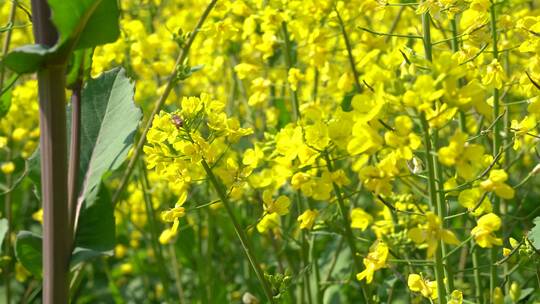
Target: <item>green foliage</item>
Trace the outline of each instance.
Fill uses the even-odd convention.
[[[540,216],[534,219],[534,225],[535,225],[531,230],[528,235],[528,237],[532,245],[535,249],[536,251],[540,251]]]
[[[72,88],[77,81],[81,81],[89,76],[92,62],[93,49],[81,49],[76,51],[75,51],[71,59],[71,63],[68,67],[68,72],[66,76],[66,83],[68,88]]]
[[[89,80],[82,93],[81,141],[80,154],[79,183],[80,194],[78,200],[81,205],[81,209],[78,221],[74,249],[71,261],[71,267],[75,266],[81,262],[103,255],[111,255],[115,244],[115,232],[114,209],[112,205],[110,193],[102,184],[102,180],[107,173],[119,167],[125,159],[129,150],[133,143],[133,137],[142,116],[140,109],[136,107],[133,100],[134,94],[134,87],[122,69],[114,69],[102,74],[99,78]],[[21,262],[31,273],[36,274],[41,267],[41,262],[37,263],[37,258],[41,259],[41,237],[28,232],[19,235],[17,241],[20,252],[17,256]],[[26,173],[35,186],[39,198],[41,183],[39,149],[27,161]]]
[[[78,49],[91,48],[103,44],[115,41],[118,37],[120,33],[118,21],[119,13],[117,1],[107,0],[82,0],[74,1],[50,0],[49,3],[52,14],[52,20],[59,33],[60,38],[56,45],[50,48],[47,48],[41,45],[25,45],[14,50],[7,55],[4,60],[4,64],[18,74],[34,72],[41,68],[46,62],[53,59],[59,62],[66,62],[71,55],[71,50]]]
[[[1,246],[8,230],[8,223],[7,219],[3,218],[4,219],[0,219],[0,246]]]
[[[51,54],[51,49],[48,49],[41,45],[26,45],[15,49],[6,56],[3,62],[6,66],[15,72],[19,74],[29,73],[37,71],[44,63]]]
[[[36,277],[41,278],[42,272],[42,237],[32,232],[28,231],[22,231],[18,233],[15,245],[15,253],[17,258],[22,265],[31,273]]]
[[[0,94],[0,118],[4,117],[9,111],[11,104],[12,92],[13,86],[17,79],[18,79],[18,75],[13,75],[8,81],[8,85],[3,88]]]
[[[81,262],[98,257],[102,255],[112,255],[115,244],[115,227],[114,210],[111,201],[110,194],[105,186],[101,185],[97,198],[94,202],[86,203],[83,207],[79,219],[75,240],[75,248],[72,255],[71,262],[72,268]]]
[[[119,12],[117,1],[111,0],[78,0],[74,1],[52,0],[48,0],[52,11],[52,19],[60,34],[61,41],[71,40],[78,40],[75,49],[90,48],[99,45],[115,41],[118,37],[120,33],[118,24]]]
[[[134,135],[142,115],[141,111],[135,105],[133,101],[134,95],[134,86],[126,76],[123,69],[114,69],[102,74],[99,78],[89,80],[82,93],[81,143],[80,154],[79,186],[80,192],[79,199],[89,202],[93,201],[99,190],[99,186],[104,174],[119,167],[125,159],[132,144]]]

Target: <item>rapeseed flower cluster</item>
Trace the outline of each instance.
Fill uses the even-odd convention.
[[[136,82],[135,100],[152,126],[143,138],[142,160],[115,208],[118,245],[105,267],[111,292],[137,303],[146,300],[135,291],[145,289],[152,301],[190,303],[265,302],[262,290],[269,288],[273,301],[287,303],[320,303],[328,297],[342,303],[428,303],[514,303],[539,300],[536,283],[529,270],[538,263],[536,243],[527,238],[538,210],[533,206],[539,189],[534,182],[537,163],[540,74],[540,4],[536,1],[442,0],[403,1],[371,0],[332,1],[316,0],[218,0],[198,28],[199,18],[211,2],[206,0],[121,0],[121,34],[118,41],[94,48],[90,76],[95,77],[120,64]],[[23,75],[14,82],[9,110],[0,120],[0,191],[8,191],[25,173],[25,162],[35,152],[40,137],[36,78]],[[29,225],[39,231],[43,213],[37,192],[21,181],[22,191],[15,193],[15,216],[35,218],[12,227]],[[33,40],[24,9],[29,1],[15,1],[23,6],[17,9],[10,49]],[[0,20],[9,20],[10,1],[0,4]],[[116,189],[121,173],[113,173],[106,181],[107,188]],[[19,281],[30,283],[31,276],[15,263]],[[152,262],[167,265],[164,274],[150,267]],[[153,117],[149,115],[162,96],[166,99]],[[242,249],[253,255],[246,258],[237,253]],[[7,73],[1,81],[5,87],[10,80]],[[263,282],[260,290],[254,288],[257,280]],[[184,62],[175,61],[185,51]]]

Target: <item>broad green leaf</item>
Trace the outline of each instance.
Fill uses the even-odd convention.
[[[8,230],[8,220],[4,218],[3,218],[1,219],[0,220],[0,247],[1,245],[2,247],[3,241]]]
[[[29,272],[38,277],[41,277],[42,273],[42,237],[38,235],[28,231],[22,231],[18,233],[17,238],[15,244],[15,252],[16,256],[19,261]]]
[[[84,201],[93,202],[104,174],[119,167],[125,159],[133,143],[133,138],[142,116],[140,109],[134,103],[134,86],[125,75],[125,71],[117,68],[101,74],[99,78],[89,80],[82,93],[81,139],[79,177],[79,202],[81,205]],[[26,170],[28,175],[36,187],[36,194],[39,199],[41,190],[40,163],[39,148],[27,161]],[[67,112],[68,122],[68,130],[70,123],[70,108]]]
[[[76,49],[89,48],[104,44],[113,42],[117,40],[120,34],[119,20],[120,12],[118,6],[118,1],[114,0],[102,0],[97,8],[88,21],[79,39]],[[65,2],[67,1],[60,0],[60,2]]]
[[[134,136],[142,115],[141,111],[134,103],[134,85],[126,76],[124,70],[117,68],[104,73],[98,78],[89,80],[82,92],[81,143],[80,151],[79,198],[79,205],[84,201],[92,201],[97,193],[104,174],[109,171],[113,171],[121,165],[133,143]]]
[[[73,0],[69,1],[61,0],[48,0],[52,15],[52,20],[56,27],[60,35],[60,44],[77,42],[74,49],[87,48],[115,41],[119,35],[119,26],[118,22],[119,16],[119,11],[117,1],[113,0]]]
[[[47,59],[53,49],[49,49],[41,45],[33,44],[35,45],[26,45],[15,49],[8,54],[6,56],[3,63],[10,69],[18,74],[29,73],[33,72],[39,69]]]
[[[534,219],[534,225],[535,225],[528,234],[528,237],[532,244],[534,248],[538,251],[540,251],[540,216]]]
[[[52,19],[60,35],[60,38],[56,45],[50,48],[40,45],[26,45],[16,49],[5,56],[4,63],[10,69],[20,74],[34,72],[41,68],[45,62],[51,58],[55,58],[55,60],[67,60],[70,56],[72,50],[88,48],[115,41],[119,35],[119,11],[117,1],[113,0],[73,0],[69,1],[59,0],[48,0],[52,13]]]
[[[70,262],[70,269],[83,262],[105,255],[112,255],[115,243],[115,228],[114,211],[111,202],[110,195],[104,186],[102,186],[96,201],[83,207],[79,218],[79,222],[75,240],[75,249],[73,250]],[[29,272],[38,277],[42,276],[42,237],[29,231],[21,231],[17,236],[15,247],[16,257]],[[0,245],[5,232],[2,232],[4,221],[7,229],[7,221],[3,218],[0,222]]]
[[[75,240],[75,249],[71,261],[72,266],[83,261],[102,255],[112,255],[115,244],[115,230],[114,209],[112,205],[110,194],[105,186],[101,184],[96,201],[90,202],[85,202],[78,220],[77,230]]]

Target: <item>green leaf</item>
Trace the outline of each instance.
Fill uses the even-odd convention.
[[[280,129],[284,127],[289,123],[291,122],[291,116],[285,104],[285,102],[283,98],[279,98],[275,99],[274,103],[279,112],[278,119],[278,129]]]
[[[2,92],[2,94],[0,97],[0,118],[1,118],[7,115],[11,106],[11,97],[12,88],[10,88],[5,91],[6,92]]]
[[[26,166],[25,170],[27,175],[33,184],[34,186],[34,193],[36,197],[41,201],[41,170],[40,155],[40,151],[39,146],[30,157],[26,160]]]
[[[93,202],[86,202],[82,209],[77,226],[77,231],[75,239],[75,249],[71,258],[71,263],[72,267],[81,262],[103,255],[112,255],[115,244],[115,228],[114,209],[112,205],[110,194],[105,186],[101,185],[97,199]]]
[[[90,204],[94,201],[99,190],[99,186],[105,174],[118,168],[124,161],[130,148],[133,144],[133,139],[142,115],[141,111],[134,103],[134,86],[126,76],[124,70],[118,68],[101,74],[99,78],[89,80],[82,93],[81,110],[82,114],[81,121],[81,136],[79,178],[79,204],[86,202]],[[40,152],[37,148],[33,155],[27,160],[26,167],[27,174],[36,187],[36,196],[40,199],[41,183]],[[68,109],[68,130],[70,123],[70,109]]]
[[[79,194],[78,203],[81,207],[77,225],[75,244],[76,249],[72,258],[72,265],[96,256],[107,254],[111,254],[115,244],[115,230],[114,211],[109,193],[102,183],[105,174],[118,168],[124,161],[133,143],[134,136],[142,115],[141,111],[134,103],[134,85],[126,76],[124,70],[117,68],[102,74],[99,78],[89,80],[82,93],[81,118],[81,137],[79,179]]]
[[[8,230],[8,220],[4,218],[2,219],[0,219],[0,246],[2,246],[3,242],[3,241]]]
[[[127,78],[124,69],[117,68],[104,73],[98,79],[90,79],[82,92],[81,143],[80,151],[79,198],[80,205],[83,201],[92,201],[98,191],[99,186],[105,173],[117,169],[124,161],[133,143],[134,136],[142,115],[141,111],[134,103],[134,84]]]
[[[7,67],[19,74],[35,72],[41,68],[50,58],[54,58],[59,61],[66,60],[70,57],[72,50],[88,48],[115,41],[119,36],[119,11],[117,1],[113,0],[73,0],[69,1],[59,0],[48,0],[52,15],[52,20],[60,34],[60,38],[56,45],[50,48],[40,45],[26,45],[16,49],[5,56],[4,63]]]
[[[27,231],[22,231],[18,233],[17,238],[15,244],[15,254],[20,263],[31,273],[37,277],[41,278],[42,274],[42,237],[34,233]]]
[[[323,303],[326,304],[333,304],[344,303],[346,297],[345,297],[343,289],[338,285],[332,285],[326,289],[324,293],[323,299]]]
[[[119,15],[119,11],[117,1],[113,0],[73,0],[69,1],[61,0],[48,0],[52,15],[52,20],[56,27],[60,35],[61,44],[77,42],[74,49],[88,48],[115,41],[118,37],[120,32],[118,23]]]
[[[528,234],[528,237],[532,244],[534,248],[538,251],[540,251],[540,216],[534,219],[534,225],[535,225]]]
[[[118,1],[114,0],[102,0],[97,8],[88,21],[84,30],[79,39],[76,49],[89,48],[104,44],[113,42],[117,40],[120,34],[119,20],[120,12],[118,6]],[[65,2],[67,1],[60,0],[60,2]]]
[[[36,71],[41,67],[51,53],[52,49],[49,49],[41,45],[26,45],[15,49],[8,54],[6,56],[3,63],[10,69],[18,74],[29,73]]]
[[[80,80],[82,81],[85,77],[83,76],[89,75],[91,67],[93,50],[91,49],[82,49],[74,52],[71,61],[70,65],[68,67],[68,72],[66,76],[66,88],[73,88],[76,82]]]

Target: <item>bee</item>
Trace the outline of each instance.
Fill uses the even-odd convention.
[[[178,129],[182,128],[184,123],[183,119],[179,116],[175,114],[173,114],[171,120],[172,124]]]

